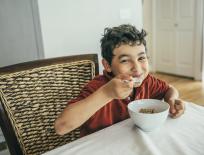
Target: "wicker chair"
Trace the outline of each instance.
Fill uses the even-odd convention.
[[[6,67],[0,68],[0,124],[8,146],[11,155],[38,155],[70,142],[78,138],[80,133],[79,128],[63,136],[58,136],[54,130],[54,121],[59,113],[64,109],[68,101],[78,95],[82,87],[98,73],[98,59],[96,54],[87,54],[85,55],[71,56],[41,60],[23,63]]]

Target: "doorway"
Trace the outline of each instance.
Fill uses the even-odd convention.
[[[148,0],[143,3],[143,19],[144,28],[148,34],[147,41],[147,45],[148,53],[150,56],[150,63],[151,71],[156,72],[154,71],[159,71],[158,67],[158,62],[160,61],[161,56],[158,57],[159,53],[161,55],[163,54],[164,59],[163,62],[170,65],[165,67],[162,71],[166,73],[177,74],[179,75],[184,72],[181,68],[187,66],[192,69],[190,76],[186,68],[185,73],[187,72],[187,76],[192,77],[196,80],[202,80],[202,52],[203,54],[202,45],[202,36],[203,14],[204,4],[203,0],[195,0],[197,1],[192,0],[160,0],[150,1]],[[193,14],[197,17],[194,20],[194,37],[192,41],[194,41],[194,45],[191,45],[193,49],[193,53],[192,60],[187,52],[183,52],[184,54],[177,49],[182,48],[181,44],[174,45],[177,50],[179,54],[175,56],[175,52],[167,51],[165,46],[170,46],[169,48],[173,48],[169,45],[176,40],[171,39],[171,36],[176,35],[167,31],[166,33],[170,36],[164,35],[166,37],[161,41],[173,40],[166,45],[158,46],[161,48],[163,47],[167,52],[158,52],[157,46],[162,44],[157,40],[159,36],[157,32],[158,23],[156,19],[158,19],[157,15],[157,11],[158,5],[164,5],[163,11],[172,12],[171,9],[175,9],[175,5],[176,1],[181,4],[186,3],[184,6],[194,3]],[[171,23],[172,28],[171,30],[179,29],[177,23]],[[178,63],[181,67],[173,73],[171,68],[172,66],[176,68]],[[184,35],[189,36],[193,34],[187,33],[181,33],[180,37],[186,39]],[[186,14],[184,13],[188,11],[189,6],[186,11],[184,7],[182,14]],[[164,16],[168,16],[168,12],[162,15]],[[168,22],[164,23],[170,27],[168,24]],[[176,57],[179,55],[181,59]],[[190,42],[191,38],[187,41]],[[175,61],[171,58],[174,57]],[[183,42],[185,42],[181,39],[179,39]],[[172,19],[168,21],[173,21]],[[164,53],[167,55],[165,57]],[[187,47],[183,47],[186,48],[189,50]],[[167,62],[164,61],[167,59]],[[171,18],[175,18],[174,16]],[[179,48],[176,46],[180,46]],[[185,56],[187,59],[185,60]],[[170,62],[174,61],[174,63]],[[177,71],[180,70],[181,72]],[[162,67],[162,65],[159,66]],[[192,10],[191,13],[192,15]],[[177,5],[178,8],[178,4]]]
[[[156,16],[155,21],[156,19],[155,26],[155,40],[156,38],[155,46],[155,50],[156,58],[155,63],[156,71],[178,75],[183,76],[195,78],[195,68],[199,68],[199,72],[201,72],[200,68],[201,68],[201,61],[201,51],[197,47],[197,30],[199,27],[197,24],[200,19],[200,14],[198,11],[198,1],[192,0],[156,0],[155,11]],[[197,55],[200,55],[198,59]]]

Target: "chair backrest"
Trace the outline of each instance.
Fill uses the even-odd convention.
[[[6,140],[11,155],[38,155],[79,138],[79,128],[63,136],[59,136],[55,133],[54,126],[54,121],[67,104],[69,100],[75,97],[79,94],[82,87],[98,73],[98,59],[97,54],[88,54],[84,55],[72,56],[40,60],[23,63],[6,67],[0,68],[0,124]]]

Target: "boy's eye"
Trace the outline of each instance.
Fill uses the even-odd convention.
[[[119,63],[125,63],[129,61],[128,59],[123,59],[119,61],[121,62]]]
[[[146,56],[142,56],[141,58],[140,56],[138,60],[141,61],[146,61],[147,57]]]

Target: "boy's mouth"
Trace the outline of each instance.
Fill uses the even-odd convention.
[[[143,76],[142,72],[141,74],[132,74],[133,79],[134,78],[138,78],[138,79],[142,78],[142,74]]]
[[[132,77],[133,82],[135,86],[142,83],[143,79],[142,78],[142,73],[140,74],[133,74]]]
[[[134,77],[132,78],[134,83],[141,83],[143,81],[141,80],[143,79]]]
[[[133,75],[132,76],[132,80],[124,80],[124,82],[128,82],[133,81],[133,83],[135,86],[142,83],[143,79],[142,78],[142,74],[135,74]]]

